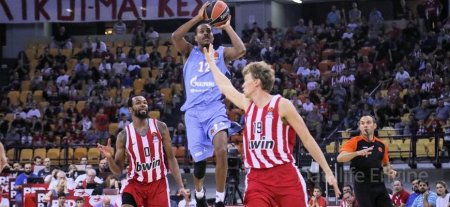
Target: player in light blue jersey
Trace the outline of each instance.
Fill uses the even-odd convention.
[[[207,206],[203,183],[206,170],[206,159],[210,157],[215,153],[216,159],[216,201],[215,206],[224,206],[225,186],[228,166],[227,163],[227,130],[231,124],[226,113],[226,108],[223,102],[223,96],[216,85],[208,64],[203,53],[203,47],[208,47],[214,40],[211,26],[205,23],[200,23],[204,20],[203,13],[209,1],[200,8],[198,15],[178,28],[172,35],[172,41],[178,51],[182,53],[187,59],[183,69],[184,83],[186,94],[186,101],[180,109],[185,112],[185,120],[188,142],[188,148],[194,160],[194,180],[196,192],[195,197],[197,201],[197,206]],[[242,41],[230,25],[228,19],[227,23],[219,28],[225,30],[230,38],[232,43],[232,47],[220,47],[216,49],[215,54],[216,63],[223,74],[229,73],[226,65],[230,61],[237,59],[245,54],[246,50]],[[195,30],[195,46],[185,40],[185,36],[188,31],[198,24]]]

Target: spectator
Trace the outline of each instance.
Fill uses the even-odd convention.
[[[331,10],[328,14],[326,19],[326,23],[332,27],[333,27],[340,23],[341,19],[340,12],[341,11],[337,10],[335,5],[332,5]]]
[[[51,189],[49,187],[49,191],[46,194],[44,198],[44,201],[46,201],[49,203],[46,205],[49,205],[53,199],[56,199],[60,193],[64,193],[67,194],[69,193],[67,184],[67,180],[65,179],[61,179],[59,180],[58,180],[56,185],[55,187]]]
[[[158,47],[159,45],[159,33],[155,31],[153,27],[151,26],[150,26],[145,34],[145,41],[146,39],[145,45],[148,46]]]
[[[68,34],[64,26],[60,26],[58,32],[54,34],[52,44],[51,42],[52,48],[68,49],[72,49],[72,45],[71,38],[70,34]]]
[[[108,163],[106,159],[107,158],[100,160],[99,165],[99,169],[98,167],[97,174],[101,175],[99,174],[101,173],[109,173],[111,172],[109,168]]]
[[[175,129],[173,133],[172,144],[177,147],[181,146],[185,146],[186,142],[186,130],[184,124],[181,122],[179,122],[176,129]]]
[[[356,199],[354,195],[353,189],[351,185],[346,185],[343,187],[342,194],[343,192],[342,200],[340,206],[341,207],[359,207],[359,206]]]
[[[26,184],[28,178],[37,178],[38,176],[33,173],[32,170],[32,166],[30,163],[26,163],[24,168],[24,172],[22,174],[18,175],[15,181],[15,185],[14,189],[16,190],[16,198],[15,196],[16,202],[16,206],[18,207],[22,207],[23,202],[24,198],[22,193],[23,191],[23,184]]]
[[[59,192],[57,198],[58,196],[58,207],[65,207],[66,205],[65,206],[66,197],[66,193],[62,192]]]
[[[325,198],[322,195],[322,191],[320,187],[316,186],[317,187],[314,187],[313,195],[311,197],[308,203],[309,207],[325,207],[327,206],[327,202]]]
[[[373,7],[369,15],[369,17],[368,21],[369,27],[373,35],[377,35],[381,33],[384,21],[384,19],[381,12],[374,7]]]
[[[85,175],[84,178],[85,179],[78,179],[83,176],[82,175],[78,176],[75,182],[77,185],[76,189],[96,189],[99,183],[96,182],[96,172],[94,169],[90,168],[88,169],[87,167],[86,171],[86,174],[82,174]]]
[[[77,197],[76,200],[76,207],[84,207],[84,201],[83,197]]]
[[[97,36],[95,39],[95,42],[92,43],[92,53],[94,58],[101,58],[103,54],[103,53],[107,52],[107,47],[105,43],[106,42],[101,41]]]
[[[397,6],[396,7],[394,14],[395,12],[395,19],[399,20],[402,19],[409,19],[412,14],[410,9],[408,5],[406,4],[405,0],[400,0]]]
[[[352,4],[352,9],[348,11],[350,12],[348,13],[349,21],[348,28],[350,28],[352,30],[359,26],[361,24],[361,20],[362,14],[361,10],[358,9],[358,6],[356,2],[355,2],[353,3]]]
[[[111,204],[111,200],[108,196],[104,196],[102,199],[102,201],[93,207],[115,207],[113,206],[115,205]]]
[[[100,108],[98,113],[96,114],[95,119],[95,125],[96,129],[98,132],[101,139],[106,138],[109,136],[108,132],[109,120],[108,116],[104,113],[104,108]]]
[[[436,192],[438,196],[436,202],[436,207],[441,207],[439,206],[445,207],[449,207],[450,205],[450,193],[448,192],[448,188],[446,183],[443,181],[437,181],[436,184]]]
[[[114,23],[113,28],[113,33],[117,35],[125,35],[127,33],[127,29],[126,25],[123,21],[121,17],[118,17],[118,21]]]
[[[400,180],[395,180],[392,185],[393,187],[393,194],[391,198],[394,205],[395,206],[404,206],[405,203],[406,205],[409,195],[409,193],[405,190],[404,189],[402,184]]]
[[[412,205],[414,207],[421,207],[436,206],[437,194],[434,192],[430,191],[428,186],[428,182],[422,180],[420,181],[419,182],[419,188],[420,194],[414,201]]]
[[[45,178],[46,176],[51,174],[52,173],[51,162],[50,158],[46,157],[48,158],[45,158],[43,162],[44,168],[39,171],[38,173],[38,177],[42,177]]]
[[[108,175],[105,180],[102,184],[98,185],[96,189],[94,190],[93,195],[101,195],[105,194],[103,192],[104,189],[116,189],[118,193],[119,191],[119,183],[117,179],[114,175]]]
[[[145,24],[142,18],[137,18],[137,20],[131,33],[133,34],[132,42],[133,46],[143,45],[145,42]]]

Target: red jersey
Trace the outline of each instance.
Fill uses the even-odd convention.
[[[277,165],[294,162],[294,159],[292,153],[295,142],[296,135],[294,130],[287,124],[282,122],[279,112],[279,102],[281,99],[281,95],[274,95],[268,104],[262,108],[258,108],[255,103],[252,102],[245,113],[245,122],[246,122],[243,134],[244,143],[245,163],[246,168],[259,168],[257,169],[271,168]]]
[[[137,132],[135,130],[133,123],[128,124],[126,127],[126,145],[129,163],[128,178],[139,182],[150,183],[165,177],[167,173],[167,169],[164,163],[163,146],[163,142],[162,137],[157,127],[156,120],[154,119],[147,119],[149,126],[146,136],[142,136]]]

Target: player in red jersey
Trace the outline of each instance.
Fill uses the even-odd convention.
[[[306,185],[294,162],[292,153],[295,142],[295,133],[299,136],[305,147],[324,170],[327,182],[333,186],[338,197],[340,193],[336,179],[328,165],[324,156],[316,142],[309,132],[303,120],[290,101],[278,95],[273,95],[269,93],[272,89],[275,80],[274,71],[270,66],[263,62],[250,63],[243,69],[244,82],[242,87],[244,93],[238,92],[229,79],[219,71],[215,64],[213,48],[211,44],[209,49],[204,48],[204,52],[216,83],[223,94],[238,107],[245,110],[245,128],[243,134],[244,140],[245,166],[249,169],[246,181],[246,187],[244,203],[247,207],[256,207],[275,206],[290,207],[307,206]]]
[[[177,184],[180,194],[187,196],[187,192],[183,185],[178,164],[171,150],[171,140],[168,129],[165,123],[148,117],[148,107],[146,99],[142,96],[134,96],[128,100],[128,105],[130,113],[132,117],[132,122],[128,125],[118,134],[116,144],[116,152],[113,159],[113,151],[109,139],[106,146],[98,144],[98,147],[103,155],[107,158],[111,171],[119,176],[124,168],[125,156],[128,155],[129,168],[127,174],[128,180],[128,184],[124,187],[122,195],[122,207],[159,206],[170,206],[169,188],[166,177],[168,168],[165,166],[164,157],[167,156],[168,164]]]

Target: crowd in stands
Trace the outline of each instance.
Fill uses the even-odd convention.
[[[433,3],[423,3],[414,11],[402,0],[395,12],[396,21],[384,21],[383,12],[374,8],[367,14],[358,9],[358,5],[354,3],[349,11],[345,13],[335,6],[331,7],[325,22],[321,23],[299,19],[296,25],[286,28],[274,28],[269,20],[263,29],[256,22],[244,28],[240,36],[246,44],[247,54],[229,65],[233,84],[239,88],[243,81],[241,71],[248,62],[263,60],[273,65],[276,77],[276,83],[272,92],[281,94],[293,102],[315,138],[322,143],[327,131],[334,129],[342,121],[344,129],[356,129],[359,116],[370,115],[376,117],[378,128],[394,128],[399,135],[421,134],[441,132],[450,133],[450,19],[439,17],[440,5]],[[8,149],[14,146],[59,146],[63,144],[94,144],[112,137],[130,121],[126,101],[131,94],[140,94],[147,98],[150,110],[163,120],[176,120],[172,126],[174,146],[184,146],[186,142],[185,131],[182,116],[178,111],[180,104],[184,101],[181,86],[183,62],[170,43],[160,44],[159,34],[151,26],[147,27],[142,19],[138,19],[131,31],[133,38],[127,41],[106,42],[88,37],[81,43],[73,42],[64,27],[60,28],[53,41],[42,47],[23,51],[18,54],[16,67],[11,69],[9,85],[3,88],[0,100],[0,139]],[[228,104],[230,119],[243,124],[243,112]],[[114,24],[114,34],[125,34],[129,31],[125,22],[120,20]],[[49,179],[57,179],[57,171],[45,171],[52,174]],[[313,192],[318,203],[321,189]],[[63,173],[76,179],[72,171]],[[344,193],[344,200],[353,195]]]

